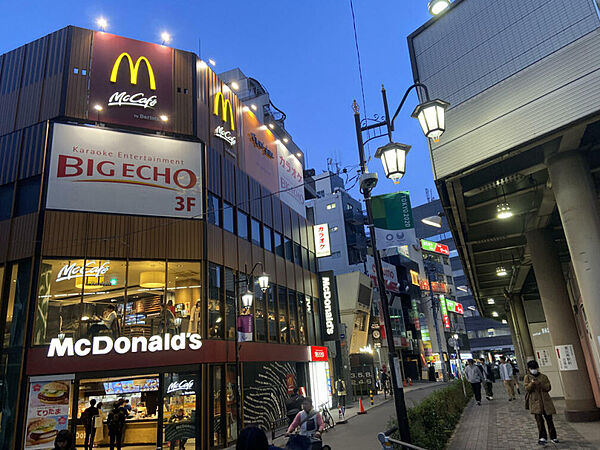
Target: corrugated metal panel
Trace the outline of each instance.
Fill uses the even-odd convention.
[[[202,250],[202,246],[203,234],[202,230],[203,224],[201,220],[193,220],[169,219],[169,224],[167,228],[168,244],[168,258],[172,260],[199,260],[203,259]]]
[[[273,225],[273,217],[272,200],[272,196],[269,190],[261,186],[262,208],[263,222],[268,225],[272,227]]]
[[[17,174],[19,151],[21,144],[22,130],[17,131],[0,137],[0,185],[1,185],[15,181]]]
[[[174,50],[174,90],[173,94],[174,118],[174,128],[177,133],[188,135],[193,135],[193,96],[193,80],[195,69],[195,62],[196,58],[193,53],[185,52],[178,50]]]
[[[68,79],[65,106],[65,116],[82,119],[87,119],[88,103],[88,90],[90,74],[91,52],[91,46],[93,33],[91,30],[87,30],[75,27],[68,27],[71,35],[69,62],[67,75]],[[73,73],[76,67],[78,73]]]
[[[63,87],[64,64],[67,46],[68,28],[64,28],[47,36],[47,47],[45,69],[45,74],[43,84],[43,90],[41,100],[39,121],[46,120],[59,116],[60,111],[60,104],[61,94]]]
[[[37,223],[38,213],[34,213],[13,218],[12,229],[9,244],[9,249],[8,260],[14,260],[26,258],[33,256],[37,233]]]
[[[231,203],[235,203],[235,180],[236,172],[234,163],[228,158],[222,158],[223,165],[222,186],[222,195],[225,200]]]
[[[167,219],[154,217],[130,217],[130,223],[129,242],[131,258],[158,259],[165,259],[167,255],[167,246],[166,231]]]
[[[45,122],[23,129],[23,138],[21,148],[21,159],[19,173],[19,179],[40,175],[42,172],[46,134],[46,122]]]
[[[252,269],[253,263],[252,259],[251,246],[250,242],[246,241],[242,239],[238,238],[237,240],[238,244],[238,266],[233,268],[241,270],[239,271],[244,271],[246,266],[250,271]]]
[[[250,188],[249,192],[250,200],[250,208],[252,216],[260,220],[262,219],[261,208],[262,201],[261,196],[262,196],[260,184],[254,179],[248,176]]]
[[[238,254],[237,237],[233,234],[223,230],[223,265],[232,268],[237,269],[238,259]]]
[[[283,232],[282,206],[281,202],[277,196],[272,196],[273,214],[273,226],[275,230],[281,233]]]
[[[220,196],[221,194],[221,181],[222,177],[221,172],[221,161],[222,157],[213,149],[207,145],[207,188],[212,192]]]
[[[2,73],[0,77],[0,135],[9,133],[14,130],[19,94],[19,88],[21,80],[23,65],[23,61],[25,54],[25,45],[3,55]]]
[[[249,200],[248,175],[241,170],[242,169],[236,168],[236,175],[237,180],[236,185],[236,201],[238,208],[246,212],[250,211],[249,210]]]
[[[18,129],[29,126],[38,122],[44,74],[46,63],[47,36],[26,45],[26,50],[17,112],[16,127]]]
[[[208,258],[211,262],[222,265],[223,263],[223,232],[220,228],[215,226],[211,224],[207,224],[207,242]]]
[[[5,260],[7,253],[9,238],[10,220],[0,221],[0,262],[5,262]]]
[[[281,202],[282,217],[283,225],[283,232],[287,237],[292,238],[292,231],[291,220],[290,216],[291,210],[285,203]]]
[[[110,258],[125,258],[128,256],[130,220],[130,216],[116,215],[96,214],[90,213],[88,219],[85,238],[87,246],[86,251],[87,257]]]
[[[496,85],[448,112],[447,117],[447,130],[438,143],[432,146],[432,158],[435,178],[439,179],[460,171],[475,164],[600,110],[600,31],[595,31]]]
[[[46,211],[44,219],[44,227],[42,247],[42,254],[45,256],[66,256],[83,257],[85,253],[85,239],[88,220],[88,214],[84,213],[72,212]]]

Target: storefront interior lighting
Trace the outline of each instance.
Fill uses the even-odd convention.
[[[103,107],[99,104],[95,104],[94,106],[94,110],[98,111],[102,111],[103,109]]]
[[[399,183],[400,179],[404,176],[406,168],[406,156],[411,147],[410,145],[391,142],[376,150],[375,157],[381,160],[386,177],[393,180],[395,184]]]
[[[251,291],[247,290],[242,296],[242,304],[244,308],[251,308],[253,303],[254,295]]]
[[[450,6],[450,1],[448,0],[431,0],[428,5],[429,12],[434,16],[436,16],[443,12],[445,10]]]
[[[140,287],[147,288],[163,288],[165,285],[165,276],[164,272],[154,271],[149,271],[140,273]]]
[[[105,31],[108,25],[107,20],[103,17],[99,17],[96,21],[96,23],[98,27],[101,31]]]
[[[211,66],[212,64],[213,68],[216,64],[215,60],[211,59],[208,60],[208,61]]]
[[[171,35],[167,32],[165,31],[161,33],[162,45],[164,45],[168,44],[171,40]]]
[[[236,91],[239,90],[239,85],[236,81],[232,81],[231,84],[231,88]]]
[[[500,277],[504,277],[504,276],[508,275],[508,273],[504,266],[498,266],[496,269],[496,275]]]
[[[495,300],[492,298],[488,298],[487,303],[491,305],[495,304]]]
[[[164,115],[161,115],[159,116],[161,120],[161,121],[166,122],[169,120],[168,116],[163,114]]]
[[[507,219],[513,216],[513,213],[508,202],[504,202],[506,203],[499,203],[497,206],[497,218],[500,219]]]
[[[436,100],[427,101],[417,106],[411,116],[418,119],[424,133],[427,138],[431,139],[435,142],[438,142],[440,137],[445,132],[445,111],[450,104],[439,99],[434,99]]]

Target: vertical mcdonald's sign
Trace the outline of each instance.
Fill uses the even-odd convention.
[[[130,39],[102,32],[94,32],[92,46],[92,63],[90,69],[90,90],[88,116],[90,120],[158,130],[167,130],[171,128],[172,120],[162,120],[160,116],[172,119],[173,112],[172,108],[173,86],[172,80],[173,62],[173,49],[169,47]]]

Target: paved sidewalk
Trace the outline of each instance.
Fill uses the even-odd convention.
[[[448,445],[448,450],[479,450],[484,448],[493,449],[536,449],[543,448],[537,444],[538,437],[537,428],[534,417],[529,411],[524,408],[524,392],[521,388],[521,394],[516,401],[509,402],[508,397],[501,383],[497,382],[494,385],[494,400],[488,402],[484,396],[481,407],[476,405],[474,399],[468,404],[455,432]],[[558,413],[553,416],[560,444],[549,443],[546,448],[581,449],[600,448],[600,442],[591,442],[585,439],[571,424],[567,423],[562,413],[564,402],[555,401]]]

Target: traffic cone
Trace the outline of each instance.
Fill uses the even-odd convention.
[[[403,380],[403,387],[407,387],[407,381],[405,380]]]
[[[365,414],[367,413],[364,408],[362,401],[362,397],[359,397],[359,410],[358,414]]]
[[[408,378],[409,384],[409,386],[412,386],[413,384],[412,378]]]

